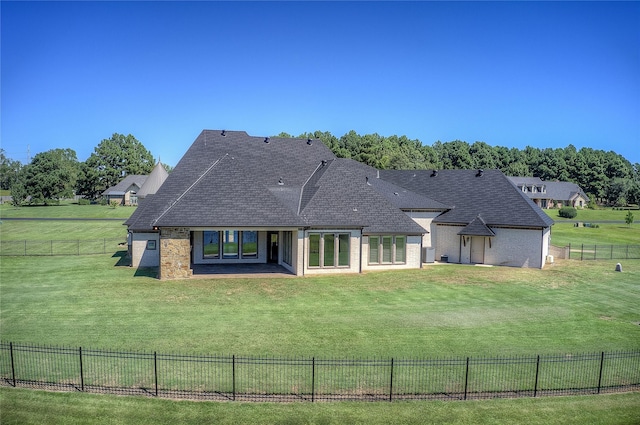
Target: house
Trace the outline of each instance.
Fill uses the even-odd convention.
[[[147,178],[147,175],[127,175],[124,179],[117,184],[105,190],[102,194],[107,203],[111,203],[113,201],[117,201],[120,205],[124,205],[128,206],[133,205],[137,205],[138,198],[137,197],[137,192],[144,184]]]
[[[162,163],[159,160],[151,172],[137,192],[138,201],[140,201],[147,197],[147,196],[155,194],[160,187],[164,182],[168,176],[168,173]]]
[[[589,203],[589,198],[577,184],[569,182],[551,181],[544,181],[537,177],[508,177],[512,182],[535,203],[540,207],[544,209],[555,208],[560,208],[564,206],[569,206],[582,209]]]
[[[464,263],[475,263],[542,268],[547,255],[552,221],[499,171],[453,170],[434,171],[420,170],[382,171],[349,159],[338,159],[321,141],[310,139],[254,137],[244,132],[206,130],[201,133],[154,195],[146,198],[126,222],[132,246],[132,267],[158,266],[161,280],[191,277],[194,267],[205,265],[276,263],[294,275],[350,273],[389,269],[420,268],[425,261],[435,259]]]

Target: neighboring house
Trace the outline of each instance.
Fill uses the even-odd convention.
[[[551,181],[544,181],[537,177],[509,177],[510,180],[526,195],[535,203],[540,207],[544,209],[555,208],[560,208],[564,206],[569,206],[577,208],[583,208],[589,203],[589,198],[577,184],[569,182]]]
[[[338,159],[320,140],[252,137],[243,132],[205,130],[199,136],[154,195],[146,198],[127,221],[132,247],[132,267],[158,266],[160,279],[187,278],[196,265],[276,263],[297,276],[332,273],[358,273],[366,271],[422,267],[423,262],[433,260],[540,268],[544,266],[549,244],[551,220],[499,171],[455,170],[433,171],[421,170],[381,171],[349,159]]]
[[[128,206],[133,205],[137,205],[138,202],[137,193],[144,184],[147,179],[147,175],[127,175],[124,179],[114,186],[107,189],[102,193],[103,198],[109,203],[116,200],[120,205],[124,205]]]
[[[137,197],[139,202],[143,199],[150,195],[155,194],[160,187],[164,182],[168,176],[168,173],[161,162],[159,161],[155,166],[152,171],[146,179],[143,184],[137,192]]]

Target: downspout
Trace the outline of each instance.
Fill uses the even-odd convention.
[[[360,241],[360,256],[359,269],[359,273],[362,273],[363,257],[363,228],[361,228]]]
[[[420,267],[418,268],[422,269],[423,267],[423,260],[422,256],[423,252],[423,239],[424,235],[422,235],[420,239],[420,251],[419,255],[420,259]]]

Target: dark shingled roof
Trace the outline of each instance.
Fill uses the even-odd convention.
[[[243,132],[206,131],[202,132],[177,165],[156,194],[145,199],[126,223],[133,231],[148,231],[157,226],[214,227],[313,227],[364,228],[365,232],[420,234],[427,232],[394,205],[373,187],[368,185],[357,162],[350,160],[339,160],[324,144],[317,140],[309,144],[306,139],[252,137]]]
[[[489,228],[481,217],[478,216],[461,230],[457,235],[474,236],[487,236],[492,237],[496,234]]]
[[[553,225],[553,220],[511,183],[509,179],[499,170],[485,170],[481,173],[477,170],[440,170],[436,172],[429,170],[380,170],[380,177],[399,186],[436,200],[452,208],[448,211],[435,218],[433,223],[461,224],[467,225],[480,215],[488,226],[508,226],[534,228],[545,228]]]

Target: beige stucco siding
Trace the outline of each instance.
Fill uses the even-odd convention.
[[[443,212],[417,211],[413,211],[409,210],[404,212],[411,218],[419,225],[429,232],[423,235],[422,240],[423,247],[430,247],[434,246],[435,241],[433,238],[432,222],[434,218],[441,214]]]
[[[492,240],[492,244],[491,248],[485,251],[485,263],[487,264],[519,267],[542,268],[544,265],[544,259],[548,251],[548,231],[545,232],[541,229],[521,229],[499,228],[491,228],[497,234]]]
[[[155,267],[159,266],[159,233],[135,233],[131,232],[131,247],[132,267]],[[147,249],[148,241],[154,241],[155,245],[155,249]]]

